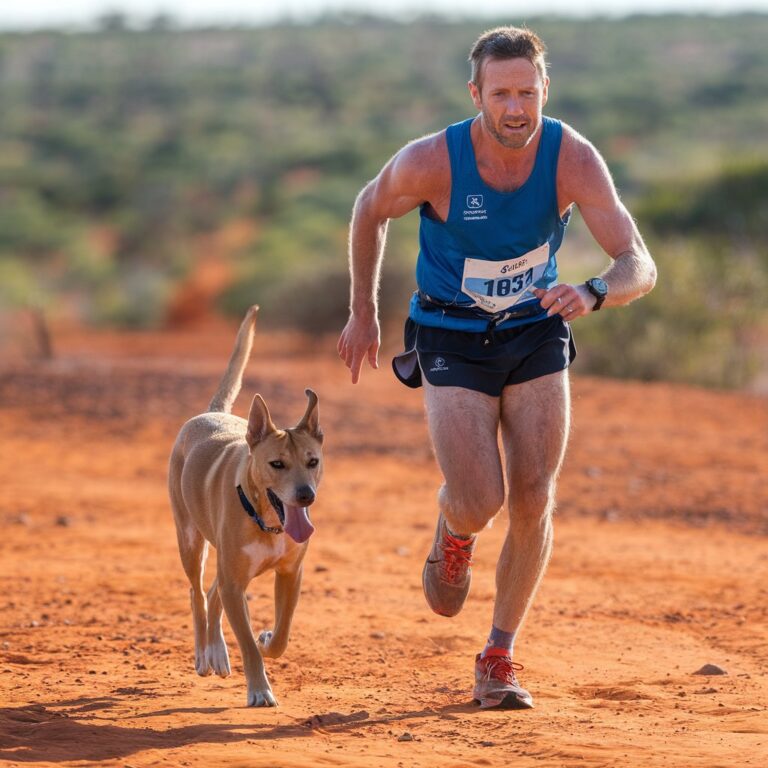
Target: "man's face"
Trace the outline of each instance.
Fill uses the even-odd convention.
[[[543,78],[536,66],[524,58],[508,59],[487,59],[481,69],[478,88],[472,81],[468,85],[475,106],[481,111],[484,126],[499,143],[508,148],[517,149],[523,148],[529,143],[541,124],[543,107],[547,102],[549,78]]]

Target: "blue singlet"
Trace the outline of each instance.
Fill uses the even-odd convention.
[[[549,256],[542,276],[534,282],[535,287],[548,288],[557,282],[557,254],[570,216],[561,217],[558,209],[556,175],[562,132],[562,122],[543,116],[542,131],[534,166],[529,177],[520,188],[508,193],[496,191],[483,181],[478,171],[470,132],[473,118],[448,126],[446,134],[451,170],[451,196],[448,217],[444,223],[428,215],[426,206],[422,206],[420,224],[420,249],[416,270],[417,283],[421,292],[440,302],[466,307],[474,306],[474,299],[461,290],[466,258],[498,262],[518,258],[548,243]],[[486,331],[488,324],[482,317],[454,316],[448,312],[423,308],[416,293],[410,304],[410,318],[420,325],[464,331]],[[547,314],[543,311],[506,321],[497,327],[505,329],[543,319]],[[528,298],[515,305],[515,310],[535,307],[538,299]]]

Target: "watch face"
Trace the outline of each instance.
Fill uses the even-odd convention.
[[[606,282],[600,278],[592,278],[589,282],[590,287],[595,295],[607,296],[608,291],[608,286]]]

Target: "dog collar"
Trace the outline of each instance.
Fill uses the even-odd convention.
[[[278,534],[283,533],[283,528],[267,526],[247,497],[241,486],[237,484],[236,488],[241,504],[247,513],[260,528],[264,532]],[[275,507],[282,525],[284,523],[284,518],[280,511]],[[274,502],[270,499],[274,506]]]

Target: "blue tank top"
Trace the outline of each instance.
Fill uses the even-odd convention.
[[[416,270],[417,283],[421,292],[440,302],[467,307],[475,306],[474,298],[461,290],[466,258],[497,262],[518,258],[548,244],[549,253],[543,273],[532,285],[547,289],[557,282],[557,254],[571,213],[560,216],[557,199],[556,174],[563,127],[560,121],[543,116],[542,131],[533,170],[522,186],[511,192],[500,192],[485,184],[478,171],[470,130],[474,118],[448,126],[446,135],[451,171],[451,198],[447,220],[443,222],[428,215],[426,204],[421,207],[420,230],[420,249]],[[424,308],[415,293],[410,306],[410,317],[421,325],[466,331],[485,331],[489,324],[483,317],[453,316],[448,312]],[[504,329],[544,319],[547,313],[543,310],[523,317],[506,320],[497,327]],[[534,309],[539,301],[526,291],[513,309]]]

